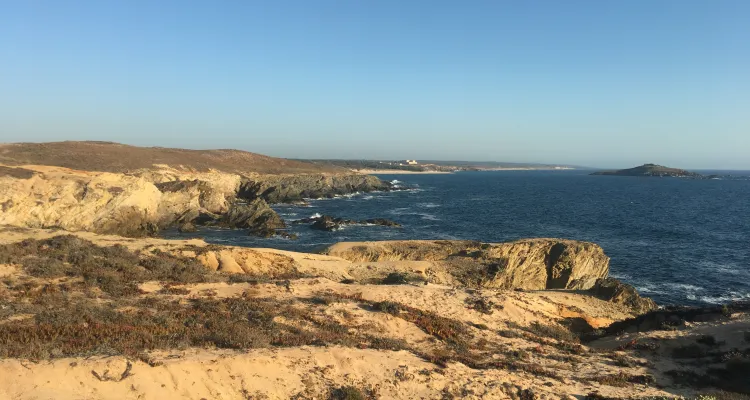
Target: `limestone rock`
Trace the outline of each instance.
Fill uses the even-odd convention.
[[[596,280],[608,276],[609,260],[600,246],[592,243],[557,239],[530,239],[513,242],[494,244],[466,241],[393,241],[358,243],[339,243],[328,248],[324,254],[340,257],[355,262],[398,261],[432,261],[436,271],[443,270],[452,276],[455,284],[473,287],[502,288],[516,288],[530,290],[557,289],[588,289],[594,286]]]
[[[184,222],[178,229],[178,231],[184,233],[190,233],[197,232],[197,228],[193,223],[189,222]]]
[[[656,303],[650,298],[641,297],[633,286],[624,283],[612,278],[598,279],[595,284],[589,291],[595,296],[604,300],[619,304],[625,305],[631,309],[637,314],[642,314],[657,309]]]
[[[265,201],[261,199],[256,199],[246,204],[233,204],[223,218],[220,224],[232,228],[248,229],[250,233],[258,236],[267,237],[274,236],[277,229],[282,229],[286,227],[285,223],[277,213],[271,209]]]
[[[272,204],[277,203],[290,203],[302,201],[307,198],[329,198],[334,196],[360,192],[385,191],[392,189],[392,184],[379,180],[376,176],[356,174],[335,175],[317,174],[303,174],[290,176],[265,176],[244,181],[241,186],[238,196],[248,199],[261,198]]]
[[[154,235],[160,230],[171,226],[208,225],[220,225],[248,229],[251,234],[270,237],[285,226],[283,221],[268,205],[262,196],[247,193],[247,177],[213,170],[193,171],[162,165],[157,168],[123,173],[81,171],[60,167],[32,165],[22,167],[4,166],[0,170],[0,224],[37,228],[60,228],[71,231],[85,231],[132,236]],[[388,187],[385,183],[372,176],[350,174],[341,176],[311,175],[285,177],[252,175],[257,189],[274,194],[267,196],[277,201],[315,194],[327,196]],[[238,194],[244,194],[248,202],[245,206],[238,200]]]

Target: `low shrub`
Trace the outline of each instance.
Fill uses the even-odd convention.
[[[366,398],[365,394],[359,389],[353,386],[341,386],[343,387],[336,388],[331,391],[329,399],[332,400],[365,400]]]
[[[484,314],[491,315],[496,307],[495,303],[488,299],[483,297],[470,297],[465,300],[465,303],[468,308]]]
[[[651,385],[655,383],[654,377],[650,375],[630,375],[623,372],[600,376],[593,378],[593,381],[610,386],[621,387],[627,386],[629,384],[638,384]]]
[[[526,330],[539,336],[550,338],[560,341],[575,342],[579,342],[579,338],[567,329],[554,325],[546,325],[535,321]]]
[[[0,246],[0,262],[21,264],[28,275],[42,278],[81,277],[87,285],[98,287],[103,291],[114,296],[127,296],[139,294],[138,283],[155,280],[173,283],[193,283],[219,280],[219,276],[208,270],[196,260],[174,256],[164,252],[158,252],[150,256],[143,256],[121,245],[99,246],[73,235],[60,235],[49,239],[39,240],[30,240]]]
[[[702,346],[695,344],[690,344],[675,348],[672,352],[672,357],[680,359],[687,359],[702,358],[707,356],[707,352]]]

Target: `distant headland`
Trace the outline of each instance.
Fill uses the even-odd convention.
[[[330,167],[345,168],[355,172],[371,174],[413,174],[426,173],[430,174],[441,173],[450,173],[466,171],[495,171],[538,170],[568,170],[581,168],[569,165],[526,163],[496,162],[454,161],[416,160],[355,160],[333,159],[300,159],[299,161]]]

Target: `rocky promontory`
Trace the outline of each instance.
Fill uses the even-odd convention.
[[[133,236],[156,235],[159,230],[177,226],[183,231],[194,231],[200,224],[248,230],[250,234],[266,237],[284,233],[285,223],[268,204],[363,192],[391,190],[393,186],[373,176],[352,173],[346,170],[262,156],[234,150],[199,151],[127,146],[114,143],[86,142],[62,142],[56,143],[1,145],[0,161],[5,163],[0,170],[0,224],[40,228],[57,227],[72,231],[86,231]],[[159,160],[170,164],[158,164]]]
[[[696,173],[681,169],[667,167],[655,164],[645,164],[640,166],[632,168],[610,171],[598,171],[591,174],[592,175],[626,176],[647,177],[668,177],[691,178],[701,179],[706,178],[706,176]]]

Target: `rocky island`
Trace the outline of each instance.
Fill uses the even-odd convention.
[[[211,244],[199,239],[166,240],[156,237],[161,229],[178,226],[186,230],[203,225],[240,229],[262,236],[283,234],[286,224],[267,204],[392,188],[384,181],[344,169],[274,158],[232,150],[200,151],[137,147],[97,142],[0,145],[0,399],[116,399],[435,399],[600,399],[697,397],[704,394],[742,400],[750,391],[750,305],[738,303],[712,307],[659,307],[632,287],[609,277],[609,258],[596,243],[559,239],[527,239],[504,243],[452,240],[419,240],[336,243],[315,254]],[[396,222],[380,219],[356,221],[321,215],[298,221],[325,230],[348,224],[371,224],[396,227]]]
[[[691,178],[695,178],[699,179],[706,178],[706,176],[696,173],[681,169],[667,167],[655,164],[645,164],[637,167],[612,171],[598,171],[591,174],[592,175],[630,176],[645,177],[670,177]]]

